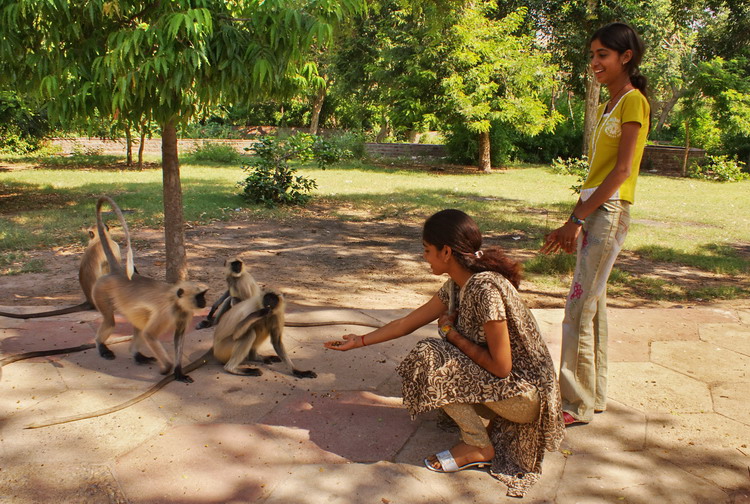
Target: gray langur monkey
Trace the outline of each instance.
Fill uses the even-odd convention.
[[[283,295],[265,289],[253,297],[238,303],[221,318],[214,332],[213,356],[224,365],[224,369],[231,374],[250,376],[259,376],[262,372],[256,368],[240,367],[247,360],[259,360],[265,363],[283,361],[291,375],[300,378],[314,378],[318,376],[312,371],[301,371],[296,369],[287,354],[282,340],[283,336],[285,309],[285,303]],[[277,356],[263,358],[258,356],[257,349],[269,337]],[[259,310],[268,309],[268,314],[258,317]]]
[[[94,285],[99,278],[110,271],[109,263],[103,249],[101,237],[104,236],[112,251],[114,258],[119,265],[121,258],[120,246],[110,237],[109,227],[105,225],[103,234],[99,232],[96,226],[92,226],[87,229],[89,240],[88,244],[82,256],[79,268],[79,284],[85,296],[86,300],[80,304],[70,307],[49,311],[24,314],[19,314],[4,312],[0,312],[0,316],[19,319],[28,319],[48,317],[95,309],[92,294]]]
[[[174,328],[175,358],[174,362],[174,378],[187,383],[194,381],[183,372],[181,363],[186,327],[192,320],[195,310],[206,306],[205,295],[208,289],[192,282],[181,282],[175,285],[134,274],[133,258],[129,232],[121,210],[111,198],[104,196],[97,201],[97,224],[100,235],[105,231],[100,211],[103,204],[108,203],[115,212],[122,223],[127,248],[125,268],[116,263],[111,249],[106,241],[102,243],[111,271],[97,280],[93,290],[94,303],[102,316],[102,322],[97,332],[96,341],[97,349],[103,358],[112,360],[116,355],[105,345],[115,326],[115,312],[119,312],[132,324],[134,331],[131,350],[137,363],[141,364],[158,360],[161,374],[168,374],[173,365],[157,337]],[[140,352],[148,347],[156,357],[147,357]]]
[[[226,280],[228,288],[220,298],[214,303],[205,319],[200,322],[195,329],[201,329],[210,327],[218,323],[222,316],[233,306],[241,301],[254,297],[260,292],[260,288],[253,277],[249,272],[243,261],[237,257],[233,257],[225,260],[224,265]]]

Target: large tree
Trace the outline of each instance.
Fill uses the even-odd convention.
[[[23,89],[46,99],[49,117],[60,122],[95,113],[120,121],[124,117],[135,122],[154,121],[161,125],[165,239],[167,260],[167,281],[175,281],[187,277],[182,196],[177,148],[177,127],[202,109],[217,103],[241,103],[312,83],[321,84],[315,64],[305,56],[311,48],[323,46],[332,39],[334,27],[343,18],[364,8],[360,0],[153,0],[0,0],[0,84]]]
[[[459,11],[457,21],[447,33],[445,63],[447,70],[441,84],[446,94],[446,109],[472,132],[479,136],[479,167],[487,172],[491,169],[490,149],[490,130],[494,122],[511,129],[531,135],[553,128],[560,116],[548,106],[544,98],[551,95],[556,70],[544,52],[537,48],[535,38],[521,31],[528,10],[521,8],[497,21],[491,18],[493,8],[490,2],[472,2]]]

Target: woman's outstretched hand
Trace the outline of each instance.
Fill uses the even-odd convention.
[[[348,334],[343,336],[343,340],[328,341],[324,343],[324,347],[332,350],[347,351],[361,346],[360,341],[361,336],[353,334]]]

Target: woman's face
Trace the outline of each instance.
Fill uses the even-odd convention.
[[[444,246],[443,249],[439,250],[433,245],[423,241],[424,251],[423,256],[425,260],[430,266],[433,274],[438,275],[445,273],[447,270],[447,260],[449,248]]]
[[[621,81],[623,74],[627,75],[628,70],[625,64],[632,58],[632,51],[628,50],[623,53],[617,51],[606,47],[597,39],[591,42],[590,51],[590,64],[593,72],[598,82],[605,85],[615,84]]]

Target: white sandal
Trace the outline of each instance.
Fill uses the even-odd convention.
[[[473,467],[482,468],[490,465],[490,461],[482,461],[469,463],[459,467],[449,449],[444,451],[440,452],[435,455],[441,467],[437,468],[433,467],[427,458],[424,459],[425,466],[431,471],[443,473],[449,473],[461,471]]]

